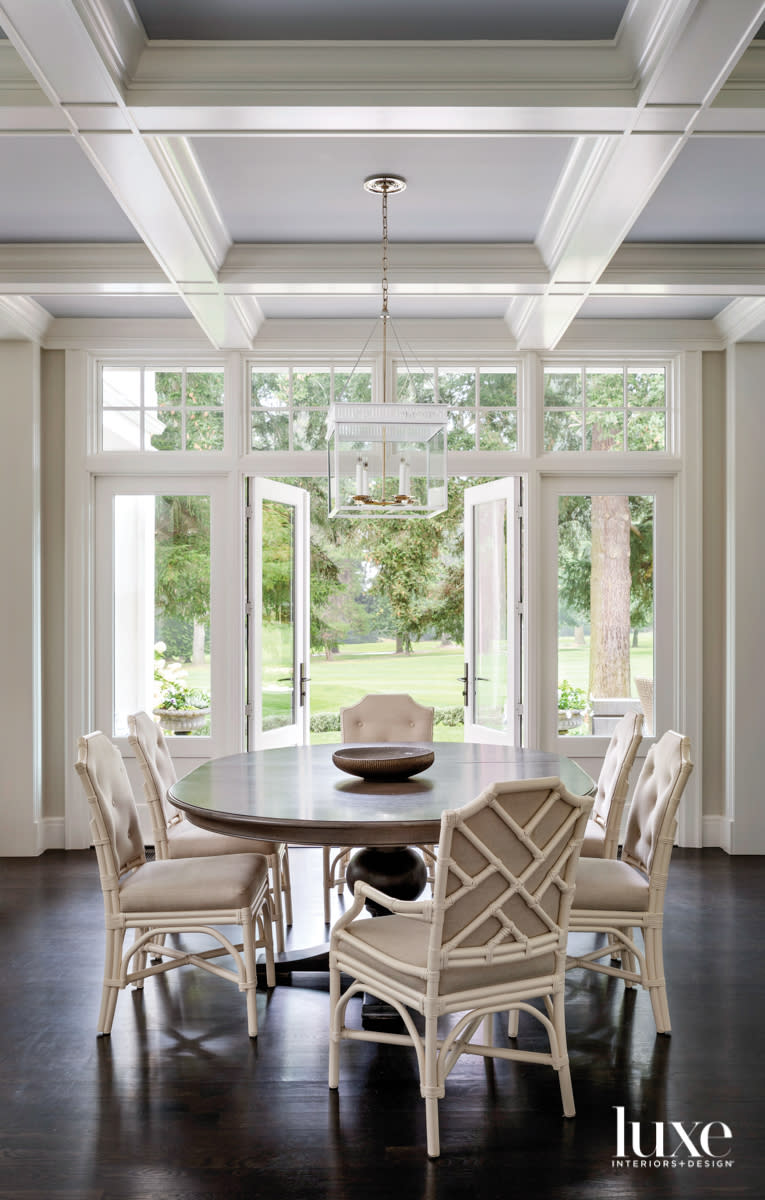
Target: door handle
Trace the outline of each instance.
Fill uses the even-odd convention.
[[[457,677],[463,686],[463,703],[464,707],[467,707],[469,702],[469,690],[468,663],[464,662],[464,673],[461,677]]]
[[[305,664],[301,663],[299,673],[299,705],[304,707],[306,699],[306,684],[310,681],[310,677],[305,674]]]

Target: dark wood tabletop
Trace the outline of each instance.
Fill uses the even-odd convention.
[[[169,788],[168,797],[196,825],[224,833],[299,844],[386,846],[438,841],[441,812],[468,803],[492,782],[557,777],[575,794],[590,794],[595,786],[590,776],[567,757],[532,749],[470,743],[429,743],[436,755],[430,768],[409,779],[394,781],[367,781],[343,772],[332,761],[332,753],[340,747],[334,744],[281,748],[216,758],[196,768]]]

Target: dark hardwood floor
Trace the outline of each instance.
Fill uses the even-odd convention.
[[[568,1200],[634,1197],[765,1197],[763,1066],[765,1059],[763,928],[765,859],[729,857],[720,851],[677,851],[673,857],[667,905],[665,950],[673,1035],[656,1037],[648,997],[611,980],[571,972],[567,984],[569,1044],[577,1117],[563,1119],[556,1079],[549,1067],[463,1059],[447,1082],[447,1097],[440,1103],[442,1158],[430,1163],[425,1156],[424,1109],[411,1050],[349,1043],[342,1048],[340,1091],[327,1090],[327,984],[324,975],[307,974],[258,997],[260,1037],[248,1040],[243,997],[232,985],[188,968],[119,997],[112,1037],[95,1038],[102,969],[103,915],[94,852],[49,852],[37,859],[0,859],[0,943],[2,950],[0,1053],[0,1196],[5,1200],[168,1200],[330,1197],[334,1200],[443,1200],[447,1198],[554,1197]],[[731,1166],[615,1166],[617,1106],[640,1123],[644,1147],[655,1146],[655,1122],[682,1122],[684,1130],[722,1121],[732,1129]],[[309,946],[322,938],[319,851],[291,850],[297,919],[290,941]],[[538,1035],[521,1021],[521,1037],[535,1045]]]

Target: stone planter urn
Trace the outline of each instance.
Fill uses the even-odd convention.
[[[558,734],[565,734],[571,730],[582,724],[585,715],[583,711],[575,710],[559,710],[558,715]]]
[[[153,713],[158,719],[163,732],[178,735],[188,734],[205,725],[210,713],[210,707],[205,708],[175,709],[154,708]]]

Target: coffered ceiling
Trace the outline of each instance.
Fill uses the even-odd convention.
[[[390,201],[391,312],[407,322],[465,321],[494,331],[510,349],[552,349],[619,335],[627,323],[655,339],[678,337],[702,346],[765,337],[765,82],[764,0],[439,0],[215,0],[0,0],[0,302],[0,335],[56,345],[144,319],[216,347],[246,349],[292,320],[345,322],[379,310],[380,202],[361,188],[365,176],[389,172],[405,175],[408,189]]]

